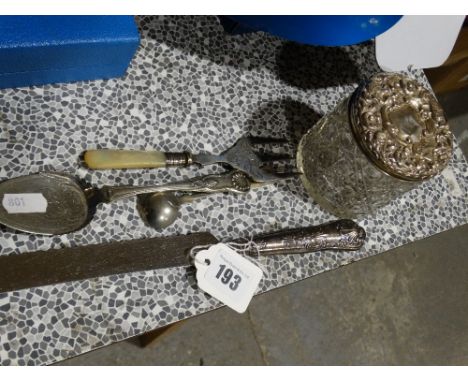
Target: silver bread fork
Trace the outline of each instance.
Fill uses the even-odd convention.
[[[290,155],[272,153],[264,154],[259,154],[254,151],[254,146],[262,144],[271,144],[288,143],[286,139],[280,138],[258,137],[245,136],[241,138],[230,148],[218,155],[207,153],[193,154],[188,152],[168,153],[158,151],[106,150],[108,149],[89,150],[84,153],[84,162],[88,168],[95,169],[149,168],[178,167],[185,167],[193,164],[206,165],[217,163],[223,163],[248,174],[253,180],[261,182],[264,181],[275,180],[282,176],[281,173],[273,173],[264,168],[266,165],[275,161],[292,159]],[[291,176],[291,173],[284,173],[286,177]]]

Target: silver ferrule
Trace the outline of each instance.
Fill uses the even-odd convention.
[[[179,153],[165,153],[166,161],[166,167],[185,167],[190,165],[194,162],[193,161],[191,154],[187,152],[183,152]]]

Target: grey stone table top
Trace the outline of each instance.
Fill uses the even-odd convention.
[[[143,149],[155,148],[167,151],[219,152],[231,146],[238,138],[247,133],[270,136],[290,136],[293,142],[322,115],[332,110],[339,100],[351,93],[360,80],[379,70],[371,43],[339,48],[302,46],[261,33],[242,36],[229,36],[224,33],[216,17],[184,17],[138,17],[142,43],[125,78],[0,91],[0,178],[4,179],[45,170],[64,171],[78,176],[95,185],[160,183],[220,171],[220,165],[189,169],[91,171],[79,166],[78,156],[83,150],[97,147]],[[221,306],[194,286],[193,273],[183,267],[98,278],[0,294],[0,365],[50,364]],[[78,232],[55,237],[47,237],[13,232],[3,228],[0,233],[0,255],[17,255],[31,251],[202,231],[209,231],[222,240],[285,228],[313,225],[336,219],[312,201],[298,179],[264,187],[244,195],[215,195],[182,207],[180,219],[163,231],[157,232],[145,226],[136,212],[134,199],[101,206],[90,224]],[[355,252],[322,251],[305,255],[288,255],[261,259],[264,277],[257,292],[261,293],[437,233],[468,222],[468,164],[457,145],[453,159],[445,172],[395,201],[374,216],[358,222],[367,230],[368,238],[362,250]],[[408,74],[427,84],[422,71],[410,70]]]

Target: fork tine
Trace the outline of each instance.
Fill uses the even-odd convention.
[[[282,179],[293,178],[297,177],[301,175],[303,175],[303,173],[296,171],[292,171],[290,172],[286,172],[276,173],[277,176]]]
[[[257,170],[254,179],[255,182],[264,183],[269,183],[290,178],[294,178],[302,174],[303,173],[293,171],[287,172],[268,171],[262,168]]]
[[[253,144],[282,144],[287,143],[290,141],[286,138],[277,138],[269,137],[253,136],[249,136],[248,138],[250,143]]]
[[[271,153],[260,153],[256,155],[259,157],[261,161],[266,163],[268,162],[281,161],[286,160],[290,160],[294,159],[293,156],[287,154]]]

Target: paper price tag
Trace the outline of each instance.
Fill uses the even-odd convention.
[[[9,214],[20,213],[45,213],[47,209],[47,201],[41,193],[24,193],[20,194],[4,194],[2,204],[5,209]]]
[[[261,269],[245,258],[224,244],[220,243],[212,246],[206,250],[199,251],[195,257],[196,276],[199,287],[204,291],[239,313],[245,312],[258,286],[263,274]]]

